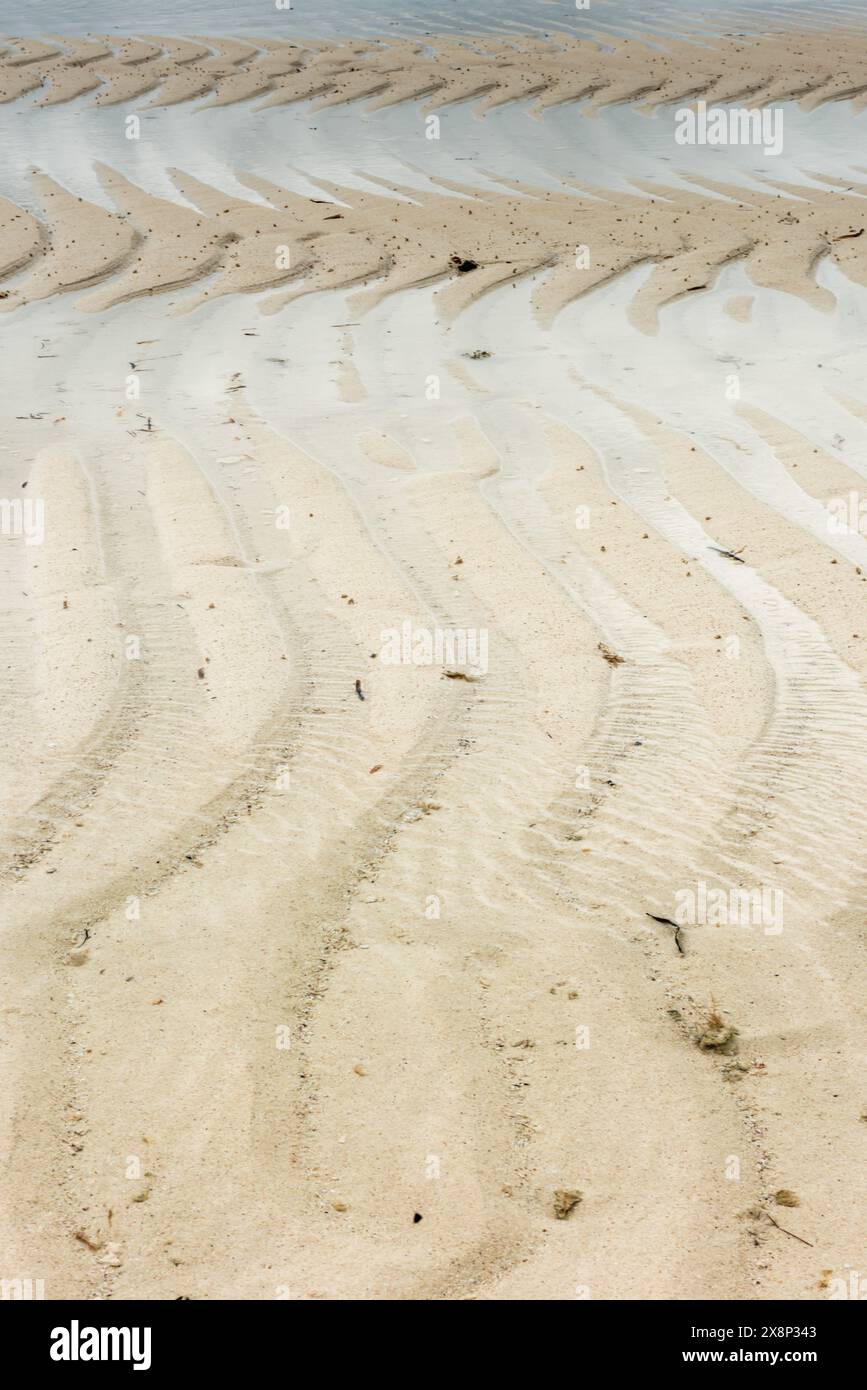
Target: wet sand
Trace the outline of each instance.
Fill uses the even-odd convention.
[[[421,101],[426,111],[471,100],[479,114],[512,100],[528,101],[531,115],[558,104],[582,101],[585,115],[611,103],[636,102],[644,109],[703,98],[709,102],[744,102],[755,107],[795,99],[808,111],[828,101],[849,100],[858,111],[867,103],[867,68],[863,25],[835,26],[825,33],[784,31],[743,35],[704,33],[700,42],[652,35],[652,47],[640,37],[558,35],[554,38],[429,35],[422,39],[275,40],[136,38],[62,39],[51,43],[11,39],[0,59],[0,101],[11,101],[30,93],[41,105],[84,99],[106,106],[146,98],[145,108],[198,100],[201,107],[252,101],[267,106],[310,100],[313,110],[338,103],[364,101],[369,110],[406,101]]]
[[[5,498],[44,504],[43,543],[0,537],[6,629],[0,1031],[1,1275],[45,1279],[47,1298],[532,1299],[824,1298],[864,1249],[863,922],[867,764],[867,533],[828,529],[826,501],[859,493],[867,473],[865,186],[829,154],[824,173],[760,188],[716,173],[619,189],[564,181],[554,189],[489,168],[487,184],[319,181],[315,197],[233,164],[222,186],[199,171],[192,132],[217,116],[191,108],[189,167],[166,169],[171,193],[95,158],[101,201],[43,169],[0,207],[1,306],[9,382],[0,471]],[[415,124],[433,78],[417,42],[94,39],[13,46],[0,70],[7,100],[216,102],[328,100],[402,101]],[[866,57],[851,33],[839,29],[750,43],[593,46],[520,41],[514,72],[499,40],[438,41],[438,100],[571,101],[656,103],[693,96],[859,102]],[[386,662],[389,633],[412,628],[485,633],[485,663]],[[682,894],[766,894],[772,917],[672,925]],[[561,1220],[555,1193],[582,1194]]]

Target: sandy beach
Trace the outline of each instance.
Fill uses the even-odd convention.
[[[378,30],[330,6],[320,34],[304,13],[236,34],[165,33],[41,31],[0,41],[0,315],[6,382],[0,494],[6,753],[0,772],[0,1280],[43,1280],[46,1299],[449,1300],[812,1300],[835,1297],[867,1259],[864,949],[867,878],[867,160],[867,19],[843,4],[818,15],[755,4],[719,21],[694,7],[639,17],[609,2],[584,13],[525,0],[512,31],[414,23]],[[742,109],[744,141],[676,140],[677,110]]]

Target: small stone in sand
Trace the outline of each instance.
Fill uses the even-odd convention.
[[[582,1201],[583,1193],[579,1190],[557,1189],[553,1194],[553,1205],[555,1217],[560,1220],[565,1220],[574,1208]]]

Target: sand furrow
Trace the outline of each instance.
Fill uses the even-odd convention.
[[[58,46],[0,54],[0,99],[12,102],[31,92],[47,89],[49,101],[72,100],[96,89],[97,105],[125,102],[155,92],[152,105],[172,104],[209,96],[206,106],[245,101],[270,89],[265,106],[317,98],[329,104],[351,102],[376,94],[382,104],[411,100],[438,84],[434,100],[437,107],[482,96],[480,110],[533,97],[545,107],[591,96],[590,113],[599,106],[634,100],[671,101],[690,95],[721,102],[752,98],[760,104],[797,90],[810,110],[821,103],[859,96],[867,83],[862,28],[848,34],[841,28],[817,35],[806,27],[801,31],[767,31],[748,37],[709,38],[702,46],[675,37],[655,48],[633,37],[603,47],[591,37],[568,35],[522,44],[520,53],[501,40],[487,36],[428,35],[427,44],[435,57],[427,62],[417,41],[399,38],[327,43],[301,39],[267,56],[257,45],[207,38],[205,54],[177,41],[108,40],[116,50],[105,54],[98,45],[84,56],[74,40],[61,39]]]
[[[14,129],[0,179],[0,302],[9,406],[0,448],[0,592],[7,627],[0,681],[8,737],[1,775],[0,1279],[44,1276],[47,1298],[460,1301],[814,1298],[856,1265],[867,1232],[858,1193],[864,1134],[862,957],[867,769],[867,409],[862,382],[867,303],[864,170],[856,166],[854,119],[867,101],[867,31],[853,6],[743,5],[721,17],[664,4],[645,15],[546,7],[546,34],[527,32],[528,9],[454,17],[409,1],[375,34],[337,37],[330,4],[307,39],[287,11],[250,37],[49,35],[0,43],[0,100]],[[677,107],[736,103],[730,141],[680,140]]]
[[[396,192],[411,192],[412,203],[319,181],[329,200],[304,198],[250,175],[246,181],[275,205],[242,201],[177,170],[175,182],[202,210],[154,196],[106,166],[96,166],[103,185],[122,211],[120,218],[70,194],[43,176],[40,182],[59,220],[51,232],[9,213],[0,258],[12,270],[47,245],[47,257],[6,295],[9,310],[30,300],[105,280],[105,285],[76,302],[76,307],[92,314],[141,295],[165,294],[209,275],[216,277],[182,307],[186,313],[216,295],[255,292],[287,280],[300,280],[299,288],[265,301],[261,307],[270,314],[303,294],[373,282],[355,306],[370,311],[386,294],[443,280],[443,310],[453,316],[492,288],[543,270],[535,295],[536,314],[547,324],[568,304],[645,262],[656,262],[654,277],[643,286],[629,314],[637,327],[650,334],[658,328],[658,310],[689,292],[710,290],[723,267],[743,257],[754,284],[800,296],[817,309],[831,310],[836,299],[815,280],[817,261],[827,256],[855,283],[867,282],[867,244],[852,231],[864,199],[850,191],[783,185],[789,198],[697,179],[725,199],[669,189],[660,196],[625,198],[631,217],[623,217],[624,199],[594,188],[590,197],[515,186],[521,197],[445,184],[464,193],[462,197],[385,185]]]

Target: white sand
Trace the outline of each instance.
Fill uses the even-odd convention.
[[[713,180],[625,193],[577,187],[374,191],[324,184],[321,203],[238,168],[248,201],[195,174],[172,168],[175,201],[101,163],[102,206],[36,173],[33,212],[0,205],[9,387],[0,470],[7,498],[45,503],[44,544],[0,536],[6,631],[0,1033],[0,1276],[44,1278],[48,1298],[624,1299],[819,1298],[864,1250],[863,919],[867,766],[867,534],[829,532],[825,501],[865,487],[867,415],[860,347],[867,318],[863,185],[836,178],[761,191]],[[430,77],[405,43],[272,47],[233,41],[93,39],[61,57],[32,46],[4,58],[4,93],[34,92],[114,102],[144,90],[161,100],[297,99],[318,80],[322,99],[407,97]],[[608,99],[742,88],[822,102],[863,79],[864,51],[838,31],[718,48],[639,58],[633,43],[591,53]],[[660,923],[697,884],[780,894],[782,927]],[[412,626],[486,631],[486,670],[384,662],[387,633]],[[511,76],[491,39],[472,79],[497,73],[496,99],[566,100],[574,61],[533,42]],[[715,1011],[738,1032],[726,1051],[700,1046]],[[448,41],[451,99],[471,85]],[[553,1211],[560,1188],[583,1194],[565,1220]],[[579,244],[592,246],[592,269],[575,268]],[[730,77],[706,79],[723,54]]]

